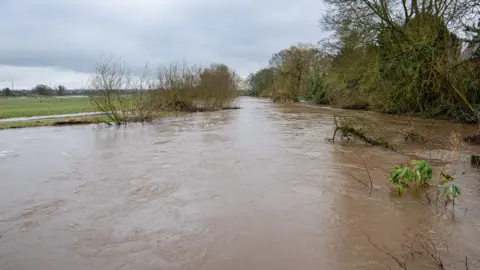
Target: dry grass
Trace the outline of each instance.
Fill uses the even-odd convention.
[[[449,148],[453,157],[455,160],[459,160],[461,158],[461,154],[463,147],[462,138],[460,133],[458,132],[452,131],[451,133],[449,145]]]

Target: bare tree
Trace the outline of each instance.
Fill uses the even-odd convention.
[[[125,124],[132,121],[145,121],[150,119],[156,108],[150,98],[150,90],[152,90],[152,85],[149,80],[149,76],[150,72],[146,66],[141,74],[135,75],[127,68],[125,63],[121,62],[110,57],[101,59],[90,79],[89,84],[89,95],[92,105],[99,111],[104,113],[117,125]]]

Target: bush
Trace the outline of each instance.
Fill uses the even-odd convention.
[[[149,70],[145,69],[143,73],[139,76],[133,75],[123,62],[115,62],[112,58],[101,60],[97,66],[89,81],[89,95],[92,105],[99,111],[105,113],[108,118],[117,125],[125,124],[134,121],[139,121],[143,122],[152,119],[154,113],[159,107],[152,98],[154,90],[148,80]]]
[[[396,185],[396,188],[399,195],[402,195],[405,187],[417,187],[424,188],[428,182],[432,177],[432,170],[429,164],[424,161],[413,160],[410,164],[402,167],[393,169],[390,176],[390,182]]]
[[[125,124],[134,121],[149,121],[162,111],[208,111],[232,108],[233,101],[237,94],[237,75],[226,66],[217,64],[207,68],[201,68],[194,66],[175,64],[159,67],[154,77],[150,70],[146,67],[141,74],[134,74],[127,68],[125,63],[108,58],[101,61],[90,79],[89,96],[93,105],[98,111],[103,112],[117,125]]]

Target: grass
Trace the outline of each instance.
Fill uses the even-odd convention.
[[[35,98],[29,97],[31,98],[0,98],[0,119],[5,118],[27,117],[36,116],[79,113],[96,111],[91,105],[88,97],[63,98],[57,97],[49,97]]]

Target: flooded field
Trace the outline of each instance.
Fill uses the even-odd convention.
[[[429,226],[448,243],[448,251],[441,252],[446,269],[465,269],[464,259],[468,256],[471,270],[480,268],[480,172],[466,162],[455,165],[458,186],[462,186],[463,198],[456,204],[454,216],[450,207],[445,214],[410,194],[400,197],[394,194],[388,180],[388,172],[394,167],[415,157],[350,142],[329,142],[324,138],[332,136],[333,114],[343,111],[304,105],[277,105],[261,99],[241,98],[238,105],[244,109],[209,113],[200,113],[160,120],[148,125],[134,124],[124,128],[88,126],[38,128],[0,131],[0,269],[236,269],[240,270],[267,269],[386,269],[388,265],[396,267],[390,258],[370,243],[394,251],[400,250],[400,244],[407,244],[409,233],[423,226]],[[418,127],[433,129],[432,136],[440,141],[434,150],[420,145],[407,145],[404,149],[430,161],[436,173],[447,164],[438,157],[444,153],[452,129],[470,136],[475,127],[440,121],[417,119]],[[410,126],[413,120],[405,117],[371,114],[378,123],[394,128]],[[366,177],[362,157],[369,168],[375,187],[370,197],[366,188],[351,177]],[[413,269],[437,269],[430,260],[417,259],[408,264]],[[479,147],[465,149],[464,161],[470,152],[480,152]],[[353,114],[364,112],[343,112]]]

